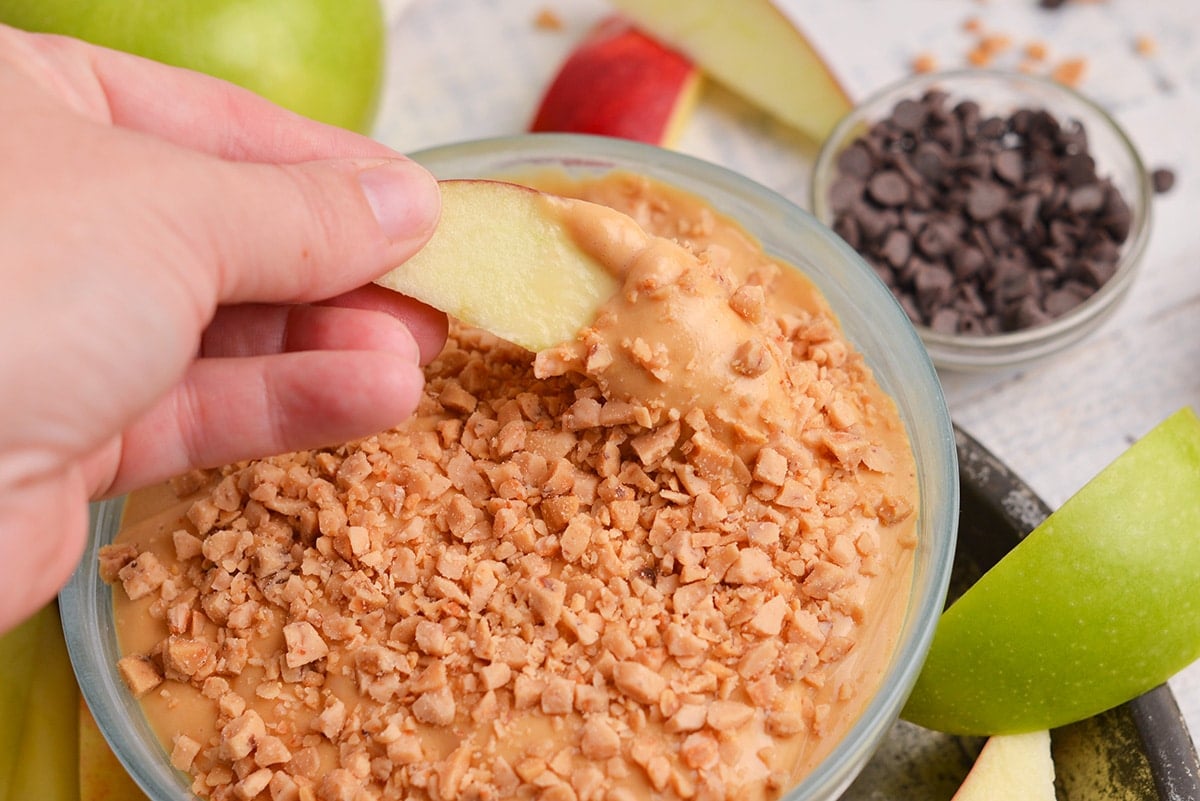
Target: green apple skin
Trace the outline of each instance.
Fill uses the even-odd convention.
[[[1064,504],[942,614],[926,662],[901,716],[920,725],[953,733],[985,735],[1019,733],[1065,725],[1119,705],[1160,684],[1200,656],[1200,423],[1192,409],[1181,409],[1132,446]]]
[[[370,130],[383,78],[385,55],[385,26],[379,0],[0,0],[0,22],[25,30],[61,34],[216,76],[244,87],[305,116],[361,132]]]

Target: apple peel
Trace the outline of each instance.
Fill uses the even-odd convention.
[[[489,180],[452,180],[440,182],[443,213],[433,236],[420,252],[376,281],[379,285],[418,299],[456,318],[535,352],[569,340],[594,319],[598,308],[618,290],[618,280],[580,246],[562,219],[563,204],[585,204],[585,201],[564,199],[516,184]]]
[[[530,127],[531,132],[563,132],[610,136],[670,147],[676,142],[695,103],[701,83],[701,73],[691,60],[640,31],[622,16],[611,16],[601,21],[571,52],[546,90]]]
[[[901,716],[922,726],[958,734],[1008,734],[1053,728],[1095,715],[1148,691],[1200,657],[1200,421],[1191,409],[1183,409],[1159,424],[1071,497],[942,614],[928,657]]]

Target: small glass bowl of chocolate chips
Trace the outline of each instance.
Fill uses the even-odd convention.
[[[1029,75],[977,69],[911,77],[874,95],[840,122],[821,149],[812,179],[813,213],[856,249],[893,293],[917,329],[937,367],[966,370],[1011,367],[1049,355],[1083,338],[1107,317],[1132,285],[1149,232],[1152,186],[1136,149],[1114,120],[1096,104],[1060,83]]]

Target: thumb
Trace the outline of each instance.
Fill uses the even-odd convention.
[[[188,210],[203,241],[196,243],[213,256],[203,260],[217,268],[217,301],[224,304],[244,302],[309,302],[329,298],[370,282],[415,253],[431,235],[441,211],[437,183],[426,170],[404,157],[389,159],[324,160],[297,164],[260,164],[219,161],[220,169],[208,173],[216,184]]]

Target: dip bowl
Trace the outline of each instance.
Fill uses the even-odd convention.
[[[919,500],[914,573],[904,621],[879,685],[859,717],[812,771],[783,796],[792,801],[826,801],[836,798],[855,777],[896,720],[924,659],[946,595],[955,542],[959,500],[954,436],[935,370],[908,318],[880,280],[848,246],[815,219],[780,196],[728,170],[683,155],[621,140],[569,135],[530,135],[449,145],[413,155],[440,178],[503,177],[555,169],[574,177],[598,176],[616,170],[640,173],[693,193],[738,222],[762,243],[769,255],[802,269],[824,294],[852,343],[861,351],[882,387],[893,399],[910,438],[918,474]],[[60,601],[69,650],[85,698],[102,732],[134,779],[155,801],[186,801],[193,798],[186,776],[174,770],[131,693],[117,674],[118,649],[111,588],[100,579],[97,568],[98,548],[111,541],[119,529],[123,500],[115,499],[96,504],[92,511],[92,535],[81,565],[62,593]]]
[[[833,227],[837,215],[830,195],[841,172],[839,157],[874,126],[891,115],[900,101],[918,101],[931,91],[946,93],[945,109],[949,110],[965,100],[977,103],[982,117],[1006,117],[1019,109],[1045,110],[1065,129],[1081,126],[1086,138],[1086,153],[1094,160],[1096,177],[1110,180],[1124,200],[1128,215],[1124,220],[1128,232],[1119,249],[1113,273],[1096,291],[1071,309],[1039,325],[999,333],[975,334],[940,331],[925,325],[916,325],[936,367],[956,370],[977,371],[1015,367],[1061,351],[1091,333],[1114,312],[1130,288],[1138,272],[1151,225],[1151,183],[1135,145],[1114,118],[1098,104],[1072,88],[1043,77],[996,70],[970,69],[912,76],[885,87],[856,106],[835,128],[823,145],[815,165],[810,188],[810,206],[819,220]],[[1067,272],[1087,269],[1080,259],[1065,266]],[[952,170],[969,169],[964,160]],[[1003,141],[1007,148],[1012,137],[1010,132]]]

